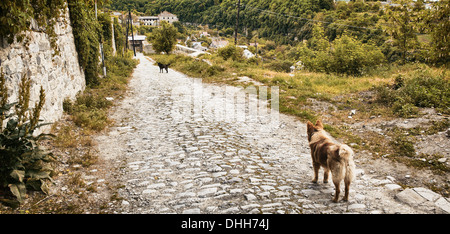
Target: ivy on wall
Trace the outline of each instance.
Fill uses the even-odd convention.
[[[84,0],[68,0],[69,13],[73,31],[78,58],[80,66],[84,69],[86,84],[90,86],[94,86],[99,84],[99,67],[98,65],[100,61],[99,54],[99,43],[100,25],[96,19],[93,4],[92,6],[92,1]]]
[[[26,32],[31,30],[45,32],[49,37],[51,46],[55,54],[58,54],[57,42],[57,36],[54,30],[54,27],[60,17],[69,9],[70,22],[73,30],[75,45],[78,55],[78,60],[80,65],[84,71],[87,86],[94,86],[99,84],[99,66],[100,60],[99,47],[100,41],[104,42],[105,54],[106,57],[110,56],[112,51],[111,44],[111,19],[108,13],[99,13],[97,20],[95,13],[95,0],[3,0],[0,3],[0,45],[5,46],[4,41],[10,44],[14,42],[22,42],[27,43]],[[99,10],[104,4],[105,0],[96,0]],[[122,33],[120,26],[117,22],[114,26],[118,33]],[[116,39],[117,47],[122,47],[123,42],[118,44]],[[121,35],[115,36],[120,37]]]
[[[55,53],[57,53],[56,42],[56,34],[54,30],[54,26],[57,20],[65,10],[65,0],[23,0],[19,1],[15,0],[2,0],[0,3],[0,35],[3,47],[3,38],[10,44],[15,40],[18,42],[22,42],[25,38],[25,32],[30,30],[33,22],[37,23],[38,30],[42,30],[49,35],[51,45]]]

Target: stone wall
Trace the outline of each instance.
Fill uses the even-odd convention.
[[[78,92],[84,90],[85,86],[85,80],[84,73],[78,62],[78,57],[75,46],[68,10],[66,8],[66,13],[59,19],[55,26],[55,31],[57,35],[57,39],[56,43],[59,53],[55,55],[54,50],[51,46],[49,36],[44,32],[43,28],[33,23],[30,31],[26,33],[26,39],[21,43],[7,44],[5,39],[0,45],[0,65],[3,69],[5,75],[8,91],[8,102],[14,102],[18,100],[19,83],[23,74],[27,75],[32,81],[31,88],[30,107],[34,107],[34,103],[39,100],[39,91],[41,86],[44,88],[46,95],[45,105],[41,114],[41,118],[46,122],[54,122],[61,118],[63,111],[62,106],[64,99],[68,98],[73,100]]]

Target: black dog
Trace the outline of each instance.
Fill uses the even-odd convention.
[[[159,63],[157,63],[160,69],[160,73],[163,73],[164,68],[166,71],[166,73],[168,73],[168,69],[170,64],[164,64],[157,62]]]

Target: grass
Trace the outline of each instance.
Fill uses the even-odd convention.
[[[107,76],[100,80],[100,85],[93,87],[88,87],[82,94],[78,95],[75,101],[67,100],[64,101],[63,106],[64,110],[71,116],[74,123],[80,127],[98,132],[102,130],[111,123],[107,116],[107,111],[113,104],[112,100],[119,98],[125,89],[129,78],[134,68],[137,64],[137,60],[133,60],[130,53],[126,57],[113,57],[107,60],[108,71]]]

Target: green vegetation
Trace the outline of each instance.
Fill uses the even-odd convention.
[[[392,107],[394,113],[402,117],[410,117],[418,114],[418,107],[433,107],[444,113],[449,114],[450,98],[450,80],[446,79],[446,73],[445,71],[439,74],[434,74],[424,65],[421,70],[409,73],[406,77],[400,74],[396,76],[394,85],[385,87],[377,87],[378,95],[377,101],[385,105]]]
[[[4,75],[1,72],[0,88],[0,203],[16,208],[24,203],[28,190],[33,189],[47,193],[53,175],[62,173],[54,170],[54,166],[59,169],[53,154],[60,156],[58,152],[62,150],[71,157],[65,161],[70,164],[79,164],[84,167],[88,167],[97,161],[94,151],[89,150],[92,145],[91,135],[95,132],[103,130],[111,121],[107,117],[108,108],[113,104],[111,100],[118,99],[124,92],[129,76],[138,62],[132,58],[132,53],[123,50],[125,41],[122,28],[115,17],[113,22],[110,15],[106,13],[99,13],[96,21],[93,2],[89,0],[81,1],[68,0],[70,19],[72,25],[79,62],[85,73],[88,87],[73,103],[67,99],[64,103],[64,108],[71,116],[73,123],[58,123],[52,127],[55,135],[45,134],[36,135],[36,129],[46,124],[40,123],[39,116],[45,100],[45,92],[41,87],[40,101],[32,108],[29,104],[31,80],[25,76],[21,80],[19,90],[19,99],[17,103],[7,103],[8,94]],[[57,38],[53,31],[56,20],[64,11],[65,1],[50,0],[46,1],[33,1],[2,1],[0,17],[0,35],[8,40],[8,44],[14,41],[22,41],[26,44],[28,39],[24,35],[27,30],[39,28],[45,28],[46,32],[50,37],[52,47],[57,54],[56,42]],[[108,73],[106,77],[99,77],[99,45],[101,41],[103,45]],[[69,212],[76,210],[78,205],[70,203],[62,205],[49,207],[45,205],[42,209],[48,212],[62,211]],[[80,173],[70,173],[68,183],[72,183],[73,193],[78,194],[80,182]],[[51,140],[44,143],[53,146],[52,153],[45,150],[41,145],[41,140],[45,140],[48,136],[54,136]],[[112,40],[115,40],[118,55],[113,57],[112,50]],[[114,24],[115,37],[112,38],[111,24]],[[102,8],[103,1],[98,1],[98,5]]]
[[[54,161],[52,153],[48,152],[39,144],[39,140],[50,135],[46,134],[33,135],[36,129],[47,124],[39,124],[39,116],[45,101],[45,93],[41,86],[39,101],[35,104],[34,108],[29,108],[31,80],[24,75],[21,80],[19,91],[19,101],[16,103],[6,103],[7,95],[2,95],[0,111],[0,192],[3,196],[0,198],[0,202],[4,204],[16,208],[25,200],[27,189],[31,189],[48,193],[48,187],[51,180],[50,176],[53,171],[50,162]],[[0,90],[2,94],[6,94],[7,92],[3,70],[0,75]],[[3,127],[3,121],[8,119],[6,127]],[[14,111],[10,110],[14,107]]]
[[[168,54],[173,50],[175,49],[176,42],[176,38],[178,31],[172,24],[168,23],[165,21],[163,21],[160,28],[156,28],[153,32],[153,38],[152,43],[154,50],[158,53],[164,52]]]
[[[83,68],[87,85],[98,85],[99,81],[99,46],[100,26],[99,22],[95,18],[95,13],[93,10],[92,1],[81,1],[69,0],[68,3],[70,16],[70,20],[72,25],[76,48],[78,55],[78,60],[81,67]]]
[[[75,102],[68,100],[65,101],[63,106],[65,111],[72,116],[72,118],[75,124],[80,127],[95,131],[102,131],[110,122],[107,116],[107,109],[113,105],[112,100],[107,100],[107,97],[112,98],[117,98],[123,90],[125,90],[130,75],[137,64],[137,60],[132,59],[132,53],[128,52],[124,57],[117,56],[108,58],[107,63],[108,75],[100,80],[98,85],[96,87],[88,88],[81,94],[77,98]]]
[[[425,9],[421,1],[403,0],[393,1],[394,5],[383,6],[378,2],[357,0],[349,2],[339,2],[335,4],[330,0],[298,0],[292,1],[272,0],[268,1],[258,0],[241,0],[241,16],[239,30],[240,36],[239,43],[246,44],[260,39],[273,41],[275,46],[284,49],[274,53],[265,53],[272,50],[273,45],[265,44],[260,53],[265,59],[288,60],[293,64],[299,61],[308,61],[307,69],[314,71],[323,71],[343,74],[360,74],[377,65],[395,62],[401,64],[412,62],[420,62],[432,65],[447,65],[450,60],[448,35],[450,34],[448,24],[449,0],[443,0],[433,4],[431,9]],[[177,14],[181,22],[189,22],[207,24],[222,36],[232,36],[236,21],[236,0],[213,1],[177,0],[168,2],[163,0],[156,0],[149,2],[142,0],[125,1],[121,0],[114,0],[106,6],[114,10],[124,10],[129,5],[138,12],[148,15],[156,15],[165,10]],[[336,47],[340,47],[342,51],[336,51]],[[307,48],[315,52],[309,54]],[[324,59],[331,56],[330,62]],[[302,42],[307,39],[307,46]]]
[[[13,43],[15,39],[18,43],[25,39],[25,32],[29,30],[34,20],[34,22],[39,26],[45,28],[45,32],[50,36],[50,43],[55,53],[57,53],[56,42],[56,34],[54,31],[54,27],[57,19],[64,11],[65,0],[48,0],[44,1],[38,0],[21,1],[9,0],[0,1],[0,38],[6,38],[8,43]]]

